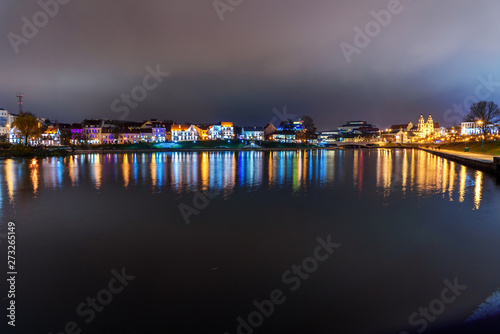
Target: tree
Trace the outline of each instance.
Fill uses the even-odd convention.
[[[119,137],[122,132],[123,132],[121,128],[119,126],[115,126],[112,128],[112,132],[114,139],[113,144],[118,144]]]
[[[481,102],[475,103],[471,106],[469,114],[465,115],[464,121],[469,122],[477,122],[481,130],[481,134],[485,134],[487,129],[487,125],[494,123],[500,119],[500,110],[497,104],[493,102],[479,101]]]
[[[304,116],[300,119],[302,119],[305,133],[305,138],[308,139],[314,138],[316,136],[316,132],[317,130],[314,123],[313,119],[309,116]]]
[[[286,131],[290,131],[294,129],[294,121],[292,119],[288,119],[288,121],[282,121],[280,124],[280,128],[281,128]]]
[[[30,138],[34,139],[39,137],[41,134],[41,130],[40,125],[36,117],[32,114],[28,112],[25,112],[16,119],[13,124],[13,127],[16,127],[19,131],[24,139],[25,146],[27,146]]]
[[[61,144],[64,145],[70,145],[73,138],[73,137],[70,131],[64,130],[62,130],[60,136],[61,140]]]

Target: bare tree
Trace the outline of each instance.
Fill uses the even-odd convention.
[[[316,130],[316,128],[313,119],[309,116],[303,116],[301,119],[303,120],[303,124],[305,132],[305,136],[307,140],[308,139],[315,138],[317,128]]]
[[[486,134],[487,130],[487,126],[494,123],[500,119],[500,110],[497,104],[493,102],[479,101],[481,102],[475,103],[471,106],[469,114],[465,115],[464,121],[469,122],[477,122],[481,130],[481,134]]]

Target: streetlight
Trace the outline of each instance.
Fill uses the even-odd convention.
[[[454,139],[454,151],[456,148],[456,132],[454,127],[452,128],[452,132]]]
[[[482,151],[484,154],[484,136],[483,131],[481,131],[482,147]],[[482,130],[482,126],[483,122],[484,121],[480,120],[477,122],[478,124],[481,128]]]

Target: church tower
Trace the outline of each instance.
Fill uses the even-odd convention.
[[[418,132],[423,133],[425,132],[425,121],[422,114],[421,113],[418,123]]]
[[[428,134],[432,135],[434,132],[434,123],[431,115],[430,113],[427,121],[427,134]]]

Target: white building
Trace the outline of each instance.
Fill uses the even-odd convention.
[[[10,116],[7,110],[0,108],[0,135],[9,135],[10,125]]]
[[[271,136],[271,140],[278,142],[287,143],[295,143],[296,141],[296,133],[293,131],[279,131],[277,132],[272,134]]]
[[[331,130],[327,131],[323,131],[319,133],[318,139],[323,140],[331,139],[334,138],[340,134],[341,133],[337,130]]]
[[[480,135],[481,133],[481,127],[475,122],[462,122],[461,125],[461,134],[464,135]],[[498,128],[496,124],[488,124],[486,127],[486,132],[492,134],[497,134],[499,133]]]
[[[234,127],[232,122],[221,122],[221,124],[211,126],[209,130],[209,134],[208,138],[212,140],[221,139],[233,139],[234,137]]]
[[[171,127],[171,135],[172,141],[176,142],[181,141],[194,141],[199,139],[199,134],[194,125],[180,124],[173,124]]]
[[[258,127],[254,126],[255,127],[246,127],[242,128],[242,139],[249,140],[264,140],[264,130],[262,127]]]
[[[151,141],[156,142],[165,142],[166,140],[166,130],[165,125],[164,125],[160,122],[153,120],[151,120],[146,122],[140,127],[143,129],[151,129],[152,134],[152,138]]]
[[[25,138],[18,129],[18,128],[14,126],[10,128],[9,135],[9,142],[12,144],[24,144],[25,142]],[[28,138],[28,145],[33,145],[31,146],[39,145],[41,137],[34,137],[32,138]]]
[[[54,126],[49,126],[47,130],[43,133],[41,135],[41,144],[45,146],[59,146],[61,143],[61,137],[60,132],[58,127]]]
[[[400,130],[396,135],[396,143],[407,143],[409,142],[408,137],[408,132],[406,131]]]
[[[148,143],[153,141],[152,138],[152,133],[151,129],[143,129],[141,130],[130,130],[123,132],[119,133],[118,138],[118,144]]]

